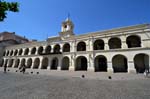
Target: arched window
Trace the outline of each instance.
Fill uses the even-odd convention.
[[[22,55],[23,51],[21,48],[19,51],[19,55]]]
[[[135,67],[137,73],[144,73],[146,68],[149,69],[149,56],[146,54],[141,53],[136,55],[135,55],[134,59],[134,63]]]
[[[104,41],[102,40],[96,40],[94,43],[94,50],[104,50]]]
[[[11,57],[13,54],[13,50],[11,50],[10,55]]]
[[[32,59],[30,57],[27,61],[27,66],[25,67],[30,68],[31,68],[32,64]]]
[[[95,72],[107,72],[107,60],[105,56],[101,55],[100,55],[96,57],[94,62],[95,66],[94,65],[95,69]]]
[[[115,55],[112,60],[113,67],[114,73],[119,72],[127,72],[128,70],[127,58],[125,56],[121,55]]]
[[[40,60],[41,59],[37,58],[34,60],[34,64],[33,69],[38,69],[39,68]]]
[[[79,56],[76,60],[76,64],[75,69],[77,71],[81,71],[79,70],[83,71],[81,70],[86,71],[87,71],[87,58],[83,56]]]
[[[63,52],[70,52],[70,45],[71,44],[67,43],[65,44],[64,44],[63,48]]]
[[[18,54],[18,50],[16,49],[14,53],[14,57],[15,56]]]
[[[29,51],[29,48],[26,48],[24,54],[24,55],[28,55]]]
[[[86,51],[86,43],[84,42],[79,42],[77,45],[77,51]]]
[[[48,45],[45,50],[46,55],[47,54],[50,54],[51,50],[51,46],[49,45]]]
[[[120,39],[115,37],[116,38],[111,38],[108,43],[109,45],[109,49],[116,49],[121,48],[121,40]]]
[[[140,37],[136,36],[137,35],[134,35],[127,37],[126,44],[127,42],[128,48],[138,47],[141,47],[141,41]]]
[[[31,50],[31,54],[34,55],[36,52],[36,48],[34,46]]]
[[[42,61],[42,65],[41,69],[47,69],[48,63],[48,58],[46,56],[45,59],[44,57]]]
[[[38,49],[38,54],[40,54],[40,56],[43,52],[43,47],[41,45]]]
[[[69,58],[67,56],[62,59],[62,63],[61,70],[69,70]]]
[[[54,46],[54,53],[60,53],[60,44],[59,46],[58,44]]]
[[[57,59],[56,57],[52,59],[51,64],[51,70],[57,70],[58,64],[58,57]]]

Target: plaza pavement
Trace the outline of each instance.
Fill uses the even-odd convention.
[[[27,70],[26,74],[19,73],[21,72],[15,71],[18,69],[9,68],[9,72],[5,73],[3,73],[3,68],[0,68],[0,99],[150,99],[150,78],[146,78],[143,74],[138,74],[116,73],[104,73],[86,72],[80,71],[76,72],[72,71],[62,71],[42,70]],[[108,79],[108,75],[112,77],[112,79]],[[80,77],[85,74],[85,78]],[[39,72],[39,74],[36,73]]]

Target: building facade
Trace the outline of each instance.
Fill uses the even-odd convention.
[[[113,72],[115,73],[120,72],[124,72],[131,73],[129,72],[138,73],[143,73],[146,69],[150,67],[150,24],[144,24],[132,26],[113,29],[104,31],[89,33],[81,35],[75,35],[73,31],[74,25],[72,21],[68,17],[62,24],[61,31],[57,37],[53,37],[49,38],[45,41],[37,42],[33,42],[22,44],[15,45],[6,47],[4,52],[2,61],[1,66],[6,65],[11,68],[18,68],[24,64],[28,69],[57,70],[63,70],[82,71],[105,72]]]

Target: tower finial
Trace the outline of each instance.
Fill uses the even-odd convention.
[[[68,11],[68,19],[70,19],[70,13]]]

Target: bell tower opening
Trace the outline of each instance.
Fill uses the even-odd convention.
[[[70,37],[74,35],[73,31],[74,29],[74,25],[69,16],[68,16],[66,20],[62,22],[61,28],[61,32],[59,34],[62,39],[65,39]]]

